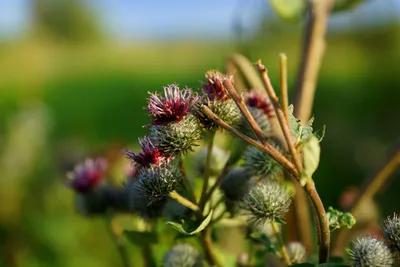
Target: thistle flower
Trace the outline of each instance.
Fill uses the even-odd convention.
[[[390,249],[386,246],[384,242],[378,239],[371,237],[364,237],[356,240],[351,244],[349,253],[351,262],[353,267],[388,267],[393,265],[393,258]]]
[[[97,186],[101,180],[102,177],[107,168],[107,163],[105,159],[100,158],[96,159],[86,159],[85,162],[76,166],[73,172],[66,173],[68,180],[66,184],[78,192],[83,193],[87,192],[91,190]]]
[[[192,114],[184,117],[182,121],[165,125],[154,125],[150,127],[150,132],[149,136],[153,143],[160,151],[166,155],[171,156],[185,154],[190,151],[193,151],[194,146],[198,146],[198,141],[202,138],[202,134],[200,126],[197,120]]]
[[[165,159],[169,160],[171,160],[164,157],[163,158],[163,153],[156,147],[154,145],[150,139],[150,138],[146,136],[146,137],[138,139],[142,152],[138,153],[136,153],[132,151],[126,149],[124,152],[125,156],[131,161],[132,165],[134,165],[137,167],[148,167],[152,164],[159,164],[161,160]]]
[[[251,174],[245,168],[241,167],[236,167],[229,171],[227,175],[224,178],[220,186],[220,188],[223,192],[226,198],[231,201],[238,201],[242,199],[248,192],[250,188],[251,182]]]
[[[232,77],[228,77],[214,70],[209,70],[211,71],[206,72],[205,76],[206,78],[206,82],[203,86],[203,92],[207,97],[209,100],[214,101],[214,100],[219,101],[224,101],[230,98],[223,84],[223,79],[228,79],[232,80]]]
[[[133,186],[137,188],[136,193],[142,197],[145,201],[142,205],[149,205],[155,202],[162,200],[168,196],[173,190],[177,190],[181,183],[183,178],[181,173],[175,165],[164,162],[159,165],[151,165],[147,168],[142,168],[138,171],[137,178],[137,182]]]
[[[265,94],[263,95],[259,90],[255,90],[253,89],[247,93],[245,97],[246,103],[248,107],[257,109],[262,110],[265,115],[269,118],[275,117],[274,116],[274,112],[273,105]]]
[[[244,198],[241,203],[241,207],[249,217],[249,222],[256,224],[264,223],[274,221],[283,222],[284,217],[289,210],[291,202],[291,194],[281,185],[275,182],[267,182],[265,183],[259,183],[252,187],[249,192]]]
[[[398,216],[399,215],[395,213],[392,218],[388,217],[384,224],[383,231],[383,233],[386,239],[390,244],[396,254],[400,254],[400,220]]]
[[[305,248],[301,243],[297,242],[290,242],[290,243],[286,245],[287,250],[292,263],[293,264],[301,263],[305,261],[306,256],[306,252]]]
[[[200,267],[204,266],[202,257],[199,251],[194,247],[188,244],[178,244],[173,247],[168,251],[164,257],[163,262],[163,267]]]
[[[248,171],[254,175],[270,180],[276,180],[283,174],[283,170],[282,166],[269,155],[266,153],[257,149],[257,148],[250,146],[244,151],[244,158],[245,162],[244,166]],[[281,148],[275,143],[271,143],[276,149],[281,150]]]
[[[157,94],[152,94],[150,95],[148,107],[145,109],[149,111],[149,116],[153,118],[152,125],[164,125],[168,124],[172,122],[178,122],[182,120],[185,116],[189,114],[192,106],[198,101],[198,97],[194,95],[190,88],[186,88],[185,90],[181,90],[176,84],[171,84],[164,88],[164,97]]]

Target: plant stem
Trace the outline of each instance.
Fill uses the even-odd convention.
[[[123,243],[120,236],[114,230],[112,224],[112,215],[107,215],[106,220],[106,228],[108,233],[116,247],[120,255],[121,260],[124,267],[131,267],[128,254],[126,248]]]
[[[240,110],[244,117],[251,127],[258,139],[261,143],[265,144],[266,137],[265,137],[263,132],[249,111],[245,103],[244,98],[237,93],[229,79],[224,79],[223,83],[225,87],[233,99]]]
[[[177,201],[181,204],[190,209],[201,214],[200,209],[197,205],[192,202],[179,194],[179,193],[175,191],[171,191],[173,192],[170,192],[169,196]]]
[[[210,199],[213,193],[220,185],[221,184],[224,177],[229,168],[228,162],[227,162],[217,178],[216,182],[213,185],[207,193],[206,198],[206,199]]]
[[[215,136],[215,132],[210,132],[209,134],[209,138],[207,148],[207,152],[205,168],[204,175],[203,184],[199,205],[202,211],[208,199],[206,197],[209,183],[210,173],[210,166],[212,155],[212,151],[214,143]]]
[[[210,233],[210,229],[208,226],[205,230],[200,233],[201,237],[201,239],[205,254],[207,259],[212,265],[212,266],[221,267],[222,265],[220,264],[213,251],[213,246]]]
[[[354,215],[358,213],[362,203],[366,200],[371,199],[381,190],[388,180],[395,172],[399,168],[400,164],[400,148],[398,148],[393,154],[390,158],[383,166],[376,175],[367,180],[357,197],[349,209],[350,212]],[[343,251],[347,244],[347,237],[350,230],[341,228],[338,233],[332,250],[332,255],[340,255]]]
[[[203,110],[205,114],[217,124],[235,136],[243,140],[249,144],[266,153],[279,163],[286,171],[291,174],[294,178],[299,179],[299,173],[294,165],[275,148],[271,145],[267,143],[263,145],[251,138],[243,134],[222,120],[207,107],[203,105]]]
[[[195,203],[196,205],[196,201],[192,186],[191,185],[186,173],[185,169],[183,165],[183,160],[181,156],[179,159],[179,168],[183,176],[183,181],[186,191],[187,192],[189,196],[189,200]]]
[[[309,0],[309,4],[310,10],[307,22],[301,61],[297,81],[297,89],[295,105],[295,116],[304,123],[308,120],[311,114],[318,75],[325,49],[325,35],[329,16],[334,0]]]
[[[287,74],[287,56],[281,52],[280,57],[280,85],[282,100],[282,107],[285,119],[286,119],[287,123],[289,122],[289,113],[288,108],[289,104],[288,95]]]
[[[291,261],[288,253],[283,240],[278,226],[276,222],[272,220],[271,225],[272,227],[275,235],[279,244],[281,250],[282,256],[283,259],[288,266],[292,265],[291,264]]]
[[[276,114],[281,128],[285,138],[290,154],[299,173],[301,173],[302,169],[302,165],[298,154],[295,147],[289,123],[286,119],[281,107],[280,108],[279,100],[273,88],[265,66],[261,63],[260,59],[256,64],[260,75],[264,83],[265,88],[267,93],[271,99]]]

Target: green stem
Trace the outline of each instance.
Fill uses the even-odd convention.
[[[121,260],[124,267],[131,267],[128,254],[126,248],[123,243],[120,236],[116,233],[115,232],[112,227],[112,216],[110,215],[109,214],[106,218],[106,226],[107,230],[120,255]]]
[[[283,259],[288,266],[292,265],[291,264],[291,261],[288,253],[283,240],[278,226],[276,222],[272,220],[271,225],[272,227],[275,235],[276,237],[281,250],[282,256]]]
[[[196,205],[196,200],[193,189],[188,178],[183,164],[183,160],[181,156],[179,159],[179,167],[181,172],[183,176],[183,181],[187,194],[188,192],[189,200],[195,203]]]
[[[200,200],[199,205],[201,209],[202,211],[208,199],[207,198],[206,199],[209,182],[210,174],[210,166],[212,155],[212,151],[214,143],[215,132],[210,132],[209,134],[209,138],[207,148],[206,164],[205,165],[204,177],[202,191]]]
[[[175,191],[171,191],[169,195],[172,199],[174,199],[179,202],[179,203],[192,210],[196,212],[200,212],[201,215],[200,209],[197,205],[192,202],[179,194],[179,193]]]

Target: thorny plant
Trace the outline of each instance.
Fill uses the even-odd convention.
[[[131,162],[133,170],[122,188],[116,188],[104,182],[107,166],[106,161],[99,159],[86,161],[69,174],[68,185],[76,191],[79,211],[88,215],[106,215],[108,228],[121,256],[125,267],[132,266],[122,233],[133,243],[142,247],[143,262],[149,266],[232,266],[393,266],[400,253],[400,221],[397,213],[387,219],[383,226],[383,238],[367,236],[356,239],[350,244],[347,260],[330,259],[331,231],[339,232],[336,242],[342,250],[348,244],[345,229],[349,229],[357,222],[351,213],[338,211],[330,207],[327,213],[318,193],[312,176],[318,167],[321,143],[326,128],[314,132],[313,125],[314,118],[309,119],[316,76],[322,56],[322,48],[317,45],[323,41],[325,28],[316,27],[316,22],[326,26],[326,17],[329,13],[329,1],[311,1],[313,8],[308,26],[311,33],[306,40],[306,48],[310,46],[315,50],[305,51],[299,78],[298,98],[294,106],[289,104],[288,96],[286,55],[280,54],[281,75],[279,99],[265,67],[260,60],[255,64],[263,88],[248,88],[244,91],[235,87],[236,77],[213,70],[206,72],[202,88],[196,92],[188,88],[182,88],[175,84],[165,85],[163,93],[151,93],[146,110],[152,122],[148,126],[148,135],[138,140],[142,151],[136,152],[126,149],[122,152]],[[227,225],[243,232],[244,240],[237,241],[248,248],[233,261],[228,257],[229,253],[221,253],[217,236],[218,229]],[[289,215],[291,210],[308,209],[309,198],[315,221],[315,231],[318,243],[318,260],[312,257],[313,246],[300,234],[294,237],[284,233],[290,228],[307,229],[308,216]],[[370,199],[381,186],[399,165],[399,151],[375,178],[368,182],[349,211],[355,213],[361,200],[367,195]],[[113,220],[118,213],[131,213],[144,221],[145,226],[134,231],[120,231],[113,226]],[[162,227],[176,230],[176,238],[169,243],[171,247],[161,260],[156,259],[153,252],[160,235],[160,224],[164,220]],[[231,59],[243,74],[243,59],[237,56]],[[307,197],[305,201],[300,198],[304,191]],[[197,243],[187,237],[196,237]],[[258,84],[252,80],[246,84]],[[199,149],[205,143],[205,149]]]

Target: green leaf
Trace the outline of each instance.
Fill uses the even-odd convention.
[[[321,135],[324,134],[324,127],[323,129],[323,133],[319,133],[319,131],[318,131],[314,134],[313,131],[313,123],[315,119],[313,116],[310,120],[309,120],[305,126],[301,125],[299,120],[293,115],[293,111],[294,109],[293,105],[288,106],[289,116],[289,122],[293,137],[295,138],[296,142],[297,143],[304,142],[311,138],[312,136],[318,134],[317,138],[320,140],[318,141],[322,140]]]
[[[300,181],[300,182],[303,187],[312,176],[317,169],[319,164],[320,156],[320,147],[318,139],[314,136],[313,136],[303,144],[303,170],[301,174]]]
[[[315,132],[314,135],[318,140],[320,142],[321,142],[325,135],[326,130],[326,126],[324,125],[323,127]]]
[[[334,1],[333,12],[339,12],[349,10],[354,8],[363,2],[363,0],[336,0]]]
[[[255,240],[259,241],[264,244],[268,252],[272,253],[274,254],[278,252],[278,250],[265,233],[260,232],[250,233],[250,238],[254,239]]]
[[[327,213],[327,217],[329,225],[331,231],[345,227],[349,229],[353,227],[356,222],[355,218],[354,217],[351,213],[345,212],[345,213],[332,208],[333,207],[329,207]]]
[[[205,219],[201,222],[194,220],[182,220],[182,223],[171,222],[167,222],[166,224],[171,225],[174,229],[183,234],[188,235],[193,235],[198,233],[205,229],[210,222],[212,217],[212,211],[210,211],[210,212]]]
[[[295,22],[301,19],[305,13],[307,5],[306,1],[304,0],[269,0],[270,4],[275,11],[279,17],[286,21],[291,22]]]
[[[158,236],[153,232],[130,231],[125,230],[124,233],[124,234],[130,242],[131,243],[138,246],[141,246],[153,244],[158,242]]]

